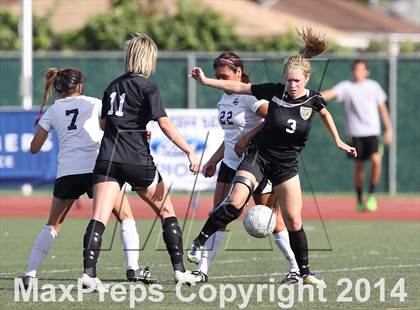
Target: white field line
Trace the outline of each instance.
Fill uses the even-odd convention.
[[[402,265],[380,266],[371,266],[348,268],[343,268],[327,270],[316,270],[313,272],[320,273],[330,273],[349,272],[369,270],[392,269],[410,268],[415,267],[420,267],[420,264],[411,264],[407,265]],[[282,275],[285,273],[268,273],[264,274],[233,275],[223,276],[213,276],[210,278],[215,279],[238,278],[260,277],[269,276],[275,276]],[[55,270],[44,271],[41,273],[45,274],[73,272],[83,272],[79,269],[59,269]],[[16,275],[16,273],[0,273],[0,277],[11,275]],[[109,267],[105,270],[112,270],[121,269],[124,267]],[[228,260],[229,263],[233,262],[233,260]],[[234,261],[238,263],[238,260]],[[222,261],[218,263],[224,263]]]

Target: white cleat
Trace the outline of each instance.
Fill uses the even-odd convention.
[[[96,278],[91,277],[85,273],[84,273],[82,277],[82,285],[84,289],[90,289],[97,292],[108,292],[108,289],[104,286],[99,278],[95,277]]]
[[[199,264],[200,261],[203,255],[203,252],[207,250],[205,248],[204,246],[200,246],[198,243],[194,242],[190,249],[187,253],[187,257],[188,261],[192,263]]]
[[[183,272],[176,270],[174,274],[174,279],[175,283],[180,283],[190,285],[194,285],[197,283],[202,282],[202,278],[200,275],[194,274],[187,270],[188,271]]]

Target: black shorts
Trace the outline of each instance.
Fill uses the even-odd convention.
[[[217,182],[228,184],[231,184],[236,174],[236,170],[233,169],[229,167],[222,161],[219,171],[218,175]],[[258,187],[254,190],[253,194],[261,195],[262,194],[270,193],[272,192],[272,188],[271,183],[266,176],[261,182],[260,180]]]
[[[266,178],[271,182],[273,187],[286,181],[292,178],[298,174],[298,162],[296,157],[292,158],[277,160],[270,160],[261,155],[256,145],[248,146],[247,153],[239,165],[238,170],[242,170],[247,171],[253,174],[258,182],[262,182]]]
[[[378,136],[370,136],[366,137],[352,137],[352,142],[358,153],[356,158],[355,159],[359,161],[364,161],[370,159],[371,155],[378,152],[379,148],[379,141]]]
[[[155,165],[152,163],[148,165],[142,165],[112,162],[100,160],[96,162],[94,169],[94,184],[109,181],[113,181],[119,183],[121,189],[125,182],[129,183],[133,190],[144,189],[162,182],[162,179]]]
[[[55,179],[54,189],[53,193],[54,197],[65,200],[66,199],[77,199],[86,192],[89,198],[93,198],[93,173],[87,173],[85,174],[68,175]]]

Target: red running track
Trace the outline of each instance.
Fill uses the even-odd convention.
[[[379,209],[375,212],[368,212],[360,213],[356,211],[354,198],[350,197],[317,197],[318,209],[313,198],[308,197],[304,199],[303,210],[303,218],[307,220],[318,220],[322,217],[325,220],[375,220],[410,221],[420,221],[420,197],[404,198],[383,197],[378,198]],[[41,217],[46,218],[48,215],[51,201],[51,197],[21,197],[5,196],[0,198],[0,217]],[[143,218],[148,219],[156,217],[153,212],[140,198],[132,197],[128,197],[133,211],[136,218]],[[92,210],[92,200],[82,198],[73,207],[68,216],[77,218],[84,217],[90,217]],[[212,206],[212,197],[202,195],[199,200],[198,207],[195,211],[193,218],[201,219],[205,219]],[[178,218],[185,218],[187,214],[189,198],[172,197],[174,205]],[[191,207],[187,215],[190,217],[193,210]]]

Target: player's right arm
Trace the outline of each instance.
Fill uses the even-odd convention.
[[[211,157],[208,161],[203,167],[203,175],[206,177],[212,177],[215,173],[217,164],[223,159],[224,155],[224,146],[225,148],[224,142],[224,140],[216,151]]]
[[[224,91],[230,93],[244,94],[251,95],[251,83],[243,83],[239,81],[229,80],[222,80],[214,79],[206,77],[202,69],[198,67],[194,67],[191,72],[190,77],[196,80],[203,85],[223,90]]]

